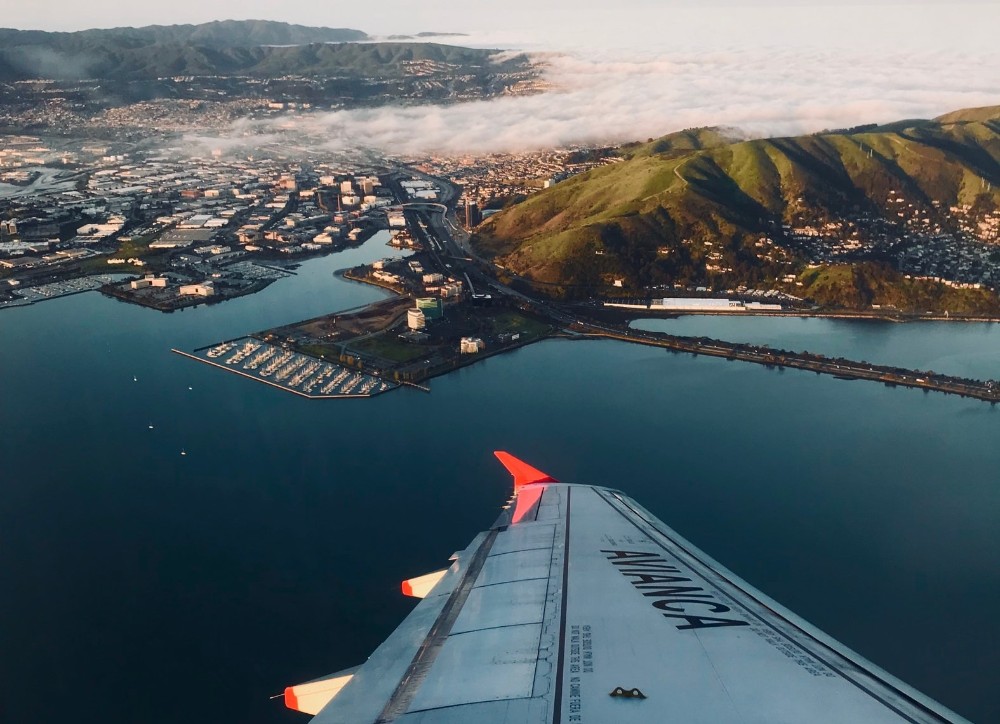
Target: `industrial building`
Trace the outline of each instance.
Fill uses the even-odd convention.
[[[210,281],[205,282],[182,286],[180,287],[179,292],[182,295],[202,296],[207,297],[215,295],[214,283]]]
[[[133,280],[130,283],[130,288],[134,290],[151,287],[164,288],[167,286],[168,279],[165,277],[157,277],[154,275],[146,275],[143,279]]]

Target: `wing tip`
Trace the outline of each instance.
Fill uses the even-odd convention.
[[[515,491],[521,487],[532,484],[549,482],[554,483],[558,482],[555,478],[537,469],[505,451],[494,451],[495,456],[513,476]]]

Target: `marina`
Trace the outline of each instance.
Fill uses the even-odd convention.
[[[398,384],[370,374],[263,341],[253,337],[245,337],[201,348],[189,353],[176,349],[171,350],[178,354],[309,399],[368,398],[398,388]]]
[[[26,306],[39,302],[66,296],[97,290],[104,286],[121,280],[126,275],[111,275],[105,274],[65,280],[37,286],[14,289],[13,294],[16,298],[8,301],[0,300],[0,308]]]

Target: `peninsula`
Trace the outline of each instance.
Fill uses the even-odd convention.
[[[768,295],[763,302],[743,297],[734,300],[692,296],[648,301],[645,305],[616,302],[561,301],[517,290],[500,279],[504,270],[475,253],[468,232],[458,225],[455,210],[463,190],[445,179],[400,170],[379,179],[396,197],[400,211],[394,212],[392,244],[414,250],[414,254],[343,271],[344,277],[388,289],[392,297],[361,309],[335,313],[258,333],[183,354],[311,399],[366,397],[406,386],[424,388],[425,381],[491,355],[506,352],[545,338],[590,339],[607,338],[699,355],[722,357],[778,368],[800,369],[842,378],[877,381],[887,385],[933,390],[996,403],[1000,398],[1000,383],[828,357],[804,351],[776,350],[732,342],[637,331],[629,327],[630,319],[665,312],[802,315],[817,313],[791,295]]]

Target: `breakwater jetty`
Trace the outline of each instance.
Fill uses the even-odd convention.
[[[986,401],[995,404],[1000,401],[1000,382],[993,380],[979,380],[942,374],[931,371],[922,371],[825,356],[808,352],[796,352],[742,343],[734,343],[702,337],[697,338],[634,330],[622,330],[579,322],[568,327],[575,339],[591,339],[606,338],[696,354],[754,363],[774,368],[790,368],[812,371],[818,374],[829,374],[841,379],[858,379],[879,382],[889,386],[907,387],[940,392]]]

